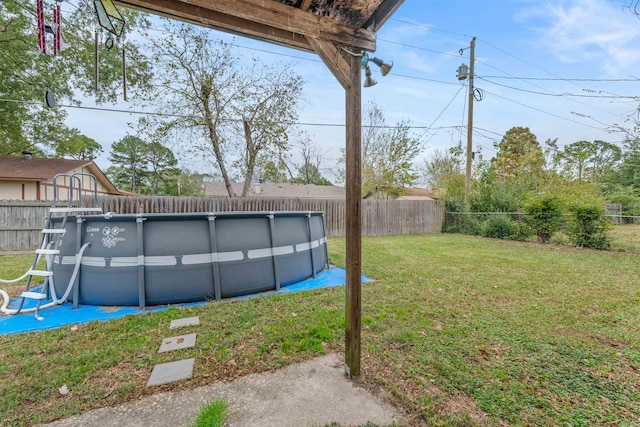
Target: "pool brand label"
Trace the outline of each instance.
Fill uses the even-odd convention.
[[[114,227],[105,226],[102,230],[103,237],[102,239],[102,243],[104,247],[109,248],[115,247],[119,242],[126,241],[124,237],[118,235],[126,231],[125,227],[112,226]]]

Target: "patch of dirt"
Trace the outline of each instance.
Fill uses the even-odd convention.
[[[478,408],[474,400],[462,392],[457,392],[452,395],[443,390],[432,381],[420,376],[410,378],[405,375],[402,365],[390,363],[393,357],[379,359],[368,356],[362,356],[362,377],[357,381],[372,393],[386,400],[392,405],[403,408],[408,414],[410,421],[408,425],[415,426],[430,426],[429,421],[424,417],[425,412],[433,412],[438,418],[445,419],[459,418],[465,414],[476,424],[482,426],[489,425],[487,413]],[[424,402],[431,400],[433,408],[424,408]],[[425,400],[425,394],[430,398]],[[501,425],[508,426],[508,422]]]
[[[558,328],[557,332],[569,336],[586,340],[591,340],[603,345],[618,349],[624,349],[628,348],[629,344],[628,343],[617,338],[599,335],[591,334],[576,330],[568,328]]]
[[[438,399],[435,410],[436,414],[445,416],[446,417],[453,417],[466,414],[470,417],[472,421],[479,425],[487,425],[488,417],[484,412],[477,408],[475,401],[462,392],[458,392],[451,396],[444,396],[440,399]]]

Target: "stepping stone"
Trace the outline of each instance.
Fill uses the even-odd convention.
[[[191,348],[195,346],[196,338],[196,333],[191,334],[178,336],[168,338],[164,338],[159,350],[158,353],[173,351],[187,348]]]
[[[170,324],[170,329],[173,329],[186,326],[191,326],[198,325],[200,324],[198,315],[193,317],[173,320]]]
[[[147,384],[147,387],[155,385],[160,385],[182,380],[191,378],[195,359],[193,358],[163,364],[155,365]]]

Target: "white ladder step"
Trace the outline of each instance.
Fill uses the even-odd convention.
[[[25,298],[36,299],[46,299],[46,295],[45,294],[40,292],[26,291],[21,294],[21,297]]]
[[[36,270],[29,270],[28,273],[28,275],[34,276],[47,277],[51,277],[53,274],[54,273],[50,271]]]
[[[57,207],[55,208],[50,208],[49,212],[54,213],[62,213],[83,212],[102,212],[102,208],[96,207],[97,208],[81,207]]]
[[[44,229],[43,228],[42,233],[53,234],[62,234],[66,233],[66,229]]]
[[[60,251],[56,249],[36,249],[35,252],[36,254],[55,255],[60,253]]]

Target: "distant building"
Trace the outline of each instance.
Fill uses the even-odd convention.
[[[96,176],[98,195],[117,195],[121,193],[93,161],[50,158],[32,158],[30,154],[24,153],[22,157],[14,156],[0,156],[0,200],[26,200],[49,201],[53,200],[54,193],[53,188],[53,179],[55,175],[60,174],[87,173]],[[68,200],[70,184],[68,177],[58,179],[58,200]],[[81,177],[82,189],[88,191],[93,191],[93,180],[88,177]]]
[[[430,200],[434,200],[439,194],[436,189],[428,188],[407,188],[402,196],[398,197],[397,201],[398,200],[424,200],[428,201]]]
[[[343,188],[334,186],[324,186],[311,184],[269,183],[256,183],[251,185],[247,197],[284,198],[303,198],[326,199],[345,199],[345,191]],[[224,182],[207,182],[205,185],[205,195],[211,197],[228,197],[228,193]],[[232,188],[236,195],[241,196],[244,184],[240,183],[232,183]]]
[[[363,195],[363,199],[388,199],[401,200],[428,201],[436,199],[442,195],[442,190],[435,188],[407,188],[403,190],[404,194],[398,197],[388,193],[381,189],[377,189],[368,193]]]

